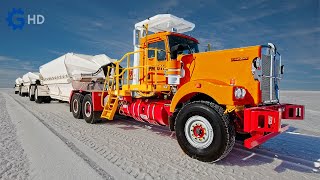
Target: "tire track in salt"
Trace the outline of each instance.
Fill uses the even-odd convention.
[[[59,133],[48,124],[45,121],[45,120],[40,117],[36,114],[31,111],[22,103],[10,95],[14,101],[21,105],[23,108],[29,112],[36,118],[46,127],[55,135],[61,140],[76,154],[82,159],[93,169],[104,179],[110,180],[114,180],[114,177],[112,176],[103,169],[92,160],[84,153],[71,142]]]

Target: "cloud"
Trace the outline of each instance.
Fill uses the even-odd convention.
[[[212,45],[211,46],[211,49],[214,50],[219,50],[224,48],[224,46],[222,42],[221,40],[220,42],[220,40],[216,38],[217,39],[207,38],[200,37],[198,38],[197,38],[200,43],[199,47],[200,51],[205,51],[203,50],[207,49],[208,44]]]
[[[65,14],[63,14],[63,18],[58,19],[59,23],[62,24],[63,30],[73,36],[76,42],[81,44],[86,47],[90,47],[91,52],[94,51],[98,53],[104,53],[113,58],[121,56],[125,53],[133,49],[132,40],[132,33],[134,22],[131,23],[132,19],[129,19],[124,16],[117,16],[116,18],[114,14],[110,14],[104,10],[96,9],[94,16],[83,15],[81,14],[76,14],[72,11],[69,11]],[[49,50],[50,53],[60,55],[62,54],[58,51],[54,50]]]
[[[184,17],[190,15],[197,9],[203,7],[203,3],[199,3],[196,7],[193,3],[186,3],[181,0],[164,0],[164,1],[146,4],[148,8],[141,6],[133,7],[138,5],[134,3],[130,9],[135,9],[122,12],[123,16],[116,15],[119,12],[107,11],[103,7],[102,9],[100,4],[89,4],[88,7],[94,6],[95,11],[89,11],[85,13],[79,13],[74,10],[62,11],[63,13],[57,15],[56,19],[64,30],[69,33],[74,37],[76,37],[76,41],[80,42],[82,45],[90,47],[96,51],[104,53],[113,58],[120,57],[125,53],[133,50],[132,37],[132,31],[134,27],[134,24],[151,16],[161,13],[181,13]],[[52,54],[60,54],[53,50],[48,52]],[[130,3],[126,5],[131,7]],[[175,11],[180,8],[179,12]],[[124,7],[125,10],[128,7]]]
[[[17,61],[17,59],[11,57],[5,56],[0,56],[0,62],[3,61],[1,62],[6,61]]]
[[[309,34],[319,33],[320,31],[320,27],[314,27],[316,28],[312,28],[298,29],[292,30],[289,32],[274,35],[275,38],[282,38],[287,37],[300,36],[311,35]]]
[[[10,60],[8,61],[0,61],[0,88],[5,87],[12,87],[16,78],[21,77],[26,73],[32,71],[30,72],[38,71],[38,65],[39,63],[34,61],[30,61],[22,60],[14,58],[8,58],[5,60]],[[0,56],[2,60],[4,56]],[[13,60],[14,62],[11,61]]]
[[[320,75],[312,75],[311,78],[318,79],[320,79]],[[319,69],[320,69],[320,68],[319,67]]]
[[[311,57],[307,58],[300,58],[291,60],[296,64],[299,65],[304,65],[311,66],[312,69],[319,70],[320,68],[320,59],[317,57]]]
[[[254,10],[255,14],[250,14],[245,16],[240,14],[244,14],[237,11],[238,10],[237,8],[235,12],[232,11],[228,8],[222,8],[222,11],[226,14],[228,18],[222,20],[222,21],[212,23],[215,25],[223,25],[234,24],[247,23],[247,24],[251,21],[259,20],[260,19],[277,14],[287,12],[297,8],[297,5],[293,3],[289,3],[282,7],[275,7],[271,9],[265,10],[263,10],[263,8],[264,4],[262,3],[265,1],[258,1],[261,3],[256,3],[249,6],[250,5],[241,6],[240,9],[241,10],[245,9],[247,11]],[[263,5],[263,6],[259,7],[259,5]],[[260,9],[262,10],[258,10],[259,9]]]
[[[287,68],[285,64],[285,71],[284,69],[286,75],[287,74],[298,74],[309,75],[310,73],[310,72],[299,69],[293,68]]]
[[[68,52],[63,52],[50,49],[49,48],[48,52],[55,55],[61,56],[67,53]]]
[[[170,0],[166,2],[163,2],[161,9],[164,11],[174,10],[172,9],[176,7],[180,4],[179,1],[179,0]]]
[[[311,80],[303,80],[289,79],[283,79],[282,82],[296,84],[314,84],[315,82]]]

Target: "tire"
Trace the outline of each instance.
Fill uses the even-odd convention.
[[[93,124],[97,123],[100,119],[99,120],[100,114],[101,113],[93,111],[92,95],[88,94],[86,96],[85,94],[82,104],[82,111],[83,117],[87,123]]]
[[[50,103],[52,99],[50,98],[52,97],[47,96],[49,97],[44,97],[43,102],[46,103]]]
[[[43,97],[39,96],[38,95],[38,89],[36,85],[35,90],[35,102],[39,104],[43,102]]]
[[[35,95],[32,95],[31,90],[32,92],[32,88],[30,86],[28,95],[29,97],[30,102],[31,101],[35,101]],[[35,94],[34,91],[33,94]]]
[[[228,115],[224,113],[223,108],[216,104],[208,101],[194,101],[189,103],[182,107],[177,116],[175,129],[178,142],[183,151],[189,156],[198,160],[205,162],[216,162],[224,158],[231,150],[235,142],[235,129],[233,124],[230,120]]]
[[[19,87],[19,94],[18,92],[19,96],[22,96],[21,87]]]
[[[19,92],[20,91],[15,91],[15,94],[18,94]]]
[[[72,113],[74,117],[78,119],[82,119],[83,118],[82,111],[82,102],[84,97],[83,95],[79,93],[75,93],[72,97],[70,104],[71,110]]]

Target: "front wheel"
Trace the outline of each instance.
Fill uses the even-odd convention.
[[[96,123],[99,120],[100,114],[101,113],[93,111],[93,109],[92,96],[90,94],[86,94],[84,98],[82,104],[82,110],[83,114],[82,112],[84,118],[87,123],[91,123],[92,124]]]
[[[176,134],[178,142],[180,146],[187,155],[198,160],[206,162],[215,162],[220,160],[224,158],[231,150],[234,144],[235,140],[235,132],[234,127],[229,118],[227,114],[224,114],[223,108],[213,103],[206,101],[195,101],[189,103],[182,108],[179,112],[176,118]]]

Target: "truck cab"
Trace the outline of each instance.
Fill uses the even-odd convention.
[[[191,157],[206,162],[215,162],[224,158],[231,150],[235,142],[236,134],[245,134],[248,138],[244,140],[244,146],[250,149],[259,145],[271,138],[286,130],[288,126],[280,124],[283,119],[291,119],[300,120],[304,119],[304,106],[302,105],[280,103],[279,90],[279,83],[282,77],[283,69],[280,54],[274,44],[259,45],[246,47],[205,52],[199,52],[198,46],[199,42],[195,38],[183,34],[194,29],[194,24],[181,18],[168,14],[160,14],[147,19],[136,24],[133,33],[134,51],[125,54],[122,58],[115,62],[113,67],[109,67],[102,92],[92,93],[92,100],[84,101],[82,105],[91,104],[89,110],[102,110],[101,117],[112,121],[116,113],[134,118],[135,120],[169,127],[170,130],[175,131],[178,143],[184,152]],[[87,116],[88,122],[95,122],[92,116]],[[83,116],[86,117],[86,111],[83,111]]]
[[[177,55],[185,55],[197,53],[199,52],[198,45],[199,41],[190,36],[174,32],[160,32],[151,34],[146,37],[140,39],[140,47],[144,49],[148,49],[148,51],[143,51],[140,60],[139,64],[143,64],[145,61],[147,66],[152,66],[149,69],[149,74],[146,74],[148,83],[159,86],[168,84],[167,80],[169,76],[166,76],[166,71],[168,70],[167,65],[171,62],[177,62]],[[143,69],[140,69],[139,74],[143,75]],[[139,81],[141,84],[144,79],[140,77]],[[155,82],[156,77],[155,74],[157,70],[157,82]],[[146,62],[144,58],[147,58]],[[160,91],[165,90],[164,88]]]

